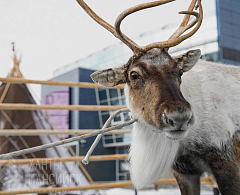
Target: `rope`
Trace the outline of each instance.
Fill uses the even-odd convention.
[[[14,157],[33,152],[44,150],[48,148],[49,148],[65,144],[84,139],[95,136],[95,135],[102,134],[106,132],[121,128],[132,124],[137,121],[135,120],[137,119],[133,119],[129,121],[122,124],[107,128],[103,128],[102,130],[97,131],[87,134],[70,138],[47,144],[30,148],[28,149],[24,149],[22,150],[9,153],[0,155],[0,159],[11,159]],[[120,113],[125,112],[129,112],[129,110],[127,109],[123,109],[116,112]],[[114,115],[113,115],[109,117],[111,118],[112,121]]]
[[[102,134],[99,134],[90,148],[85,157],[82,161],[82,163],[86,165],[87,163],[88,165],[88,160],[95,148],[102,137],[103,136],[103,132]],[[105,129],[110,123],[114,118],[116,116],[122,112],[130,112],[130,110],[128,109],[121,109],[123,110],[119,110],[115,112],[115,113],[111,115],[105,123],[102,129]]]

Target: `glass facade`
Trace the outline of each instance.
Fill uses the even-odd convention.
[[[97,104],[100,105],[110,105],[108,106],[117,105],[124,106],[126,105],[124,93],[123,89],[96,89],[96,94]],[[129,145],[131,141],[131,134],[114,134],[112,135],[104,135],[102,140],[105,147],[114,147],[118,146]],[[112,120],[110,126],[121,124],[126,121],[130,120],[128,113],[121,113]],[[109,117],[114,111],[99,111],[99,116],[100,126],[102,127],[105,123]],[[130,126],[126,126],[128,127],[123,127],[123,129],[129,129],[133,128]]]
[[[240,13],[239,9],[240,5],[240,1],[238,0],[216,0],[216,4],[218,12],[217,17],[219,25],[219,44],[221,56],[221,60],[223,63],[230,64],[240,65],[240,19],[239,21]]]
[[[100,105],[116,105],[125,106],[126,104],[124,93],[124,89],[94,89],[96,90],[96,94],[97,104]],[[104,147],[115,147],[116,151],[116,154],[125,154],[129,153],[127,151],[131,142],[131,135],[130,133],[126,133],[124,134],[120,134],[104,135],[102,138],[102,142]],[[129,164],[125,161],[127,160],[117,160],[115,161],[116,165],[116,181],[123,180],[130,180],[129,171]],[[121,113],[112,120],[110,126],[121,124],[126,121],[130,120],[128,113]],[[100,126],[102,127],[109,117],[114,111],[99,111],[99,116]],[[132,124],[131,126],[127,126],[122,128],[123,129],[132,129]]]

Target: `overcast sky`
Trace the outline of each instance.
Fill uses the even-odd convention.
[[[18,55],[22,54],[22,62],[20,68],[25,78],[30,79],[47,80],[53,76],[53,71],[64,66],[87,56],[104,48],[119,42],[118,40],[89,17],[77,3],[75,0],[0,0],[0,77],[6,77],[12,66],[12,59],[11,42],[15,42],[16,50]],[[122,31],[133,39],[140,34],[144,32],[156,29],[166,24],[182,20],[182,16],[178,15],[178,11],[187,10],[190,0],[178,0],[162,6],[138,12],[130,16],[123,22]],[[149,1],[150,0],[123,0],[119,1],[115,0],[85,0],[97,14],[108,22],[113,25],[118,15],[124,10],[132,6]],[[33,90],[40,98],[40,86],[34,85]]]

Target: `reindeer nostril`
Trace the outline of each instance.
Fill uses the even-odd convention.
[[[174,126],[174,121],[170,119],[168,119],[168,124],[171,124],[169,125]]]
[[[171,129],[187,129],[193,125],[195,121],[195,119],[194,115],[191,111],[189,112],[180,113],[174,112],[167,115],[165,111],[163,114],[163,120],[166,126],[167,126]]]
[[[169,118],[165,115],[165,119],[166,123],[172,126],[176,125],[175,124],[173,120]]]
[[[164,111],[163,114],[163,116],[165,120],[166,124],[173,126],[174,126],[174,121],[169,118],[166,113],[166,111]]]

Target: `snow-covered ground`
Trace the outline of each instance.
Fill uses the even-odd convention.
[[[181,195],[180,190],[178,189],[160,189],[158,190],[142,190],[138,191],[137,195]],[[106,190],[102,190],[99,192],[103,195],[135,195],[135,194],[134,190],[129,189],[115,188],[114,189]],[[213,191],[201,191],[201,195],[213,195]]]

